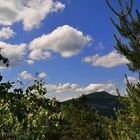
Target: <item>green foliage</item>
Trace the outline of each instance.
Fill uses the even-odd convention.
[[[132,15],[133,0],[131,0],[131,3],[129,7],[127,1],[125,5],[125,9],[123,8],[123,4],[121,0],[118,0],[120,8],[120,12],[116,12],[116,10],[112,8],[109,2],[109,0],[106,0],[108,5],[110,8],[118,18],[119,20],[119,24],[116,24],[111,18],[111,20],[116,28],[118,30],[122,37],[128,41],[127,44],[123,44],[120,39],[118,39],[114,34],[116,41],[116,45],[115,47],[118,51],[120,53],[126,57],[129,61],[128,65],[130,70],[133,71],[138,71],[140,75],[140,15],[137,9],[136,12],[136,16]],[[139,140],[140,138],[140,111],[139,113],[140,107],[140,83],[133,84],[128,81],[127,77],[126,75],[127,85],[127,94],[128,94],[126,98],[122,98],[120,97],[123,104],[124,104],[124,108],[116,112],[117,118],[117,119],[110,127],[110,134],[114,140]]]
[[[95,108],[88,107],[86,102],[87,98],[86,96],[83,96],[79,98],[79,99],[71,101],[70,104],[62,104],[61,110],[64,116],[63,125],[62,123],[60,130],[59,128],[60,140],[110,140],[110,138],[109,133],[107,128],[108,126],[107,119],[99,115],[95,109]]]
[[[86,105],[92,108],[93,107],[95,107],[99,114],[102,115],[111,117],[115,118],[115,115],[114,108],[118,109],[123,107],[122,106],[122,105],[120,101],[119,102],[119,97],[117,96],[112,95],[104,91],[100,91],[102,92],[96,92],[85,95],[87,99],[85,102],[86,102]],[[62,103],[64,104],[70,104],[73,100],[69,100],[64,102]],[[74,100],[79,100],[79,98],[75,99]]]
[[[29,139],[33,140],[42,139],[48,139],[50,135],[56,131],[59,126],[59,122],[61,121],[62,117],[61,112],[57,109],[58,107],[57,103],[55,99],[48,99],[44,97],[47,91],[46,90],[42,81],[39,81],[35,80],[33,85],[28,87],[26,90],[21,89],[16,89],[12,90],[14,83],[6,82],[8,83],[0,83],[0,139],[5,139],[5,140],[9,139],[13,140],[14,139],[21,139],[25,140]]]
[[[97,113],[95,109],[87,106],[86,101],[87,100],[86,96],[83,96],[77,100],[73,100],[69,105],[61,105],[54,99],[48,99],[44,97],[47,91],[42,81],[34,80],[34,84],[25,88],[14,88],[15,84],[14,82],[0,83],[0,139],[5,140],[9,139],[12,140],[14,139],[25,140],[29,139],[34,140],[44,140],[42,139],[48,140],[89,140],[110,140],[109,132],[107,128],[110,121],[112,121],[111,119],[102,117]]]
[[[114,140],[139,140],[140,138],[140,119],[140,111],[139,113],[140,105],[140,94],[139,96],[140,90],[140,83],[134,84],[128,82],[130,81],[127,81],[127,88],[128,96],[124,98],[121,98],[121,100],[124,106],[125,107],[121,109],[116,111],[117,120],[114,120],[113,124],[111,125],[110,126],[110,133],[112,136]]]
[[[22,86],[21,88],[17,88],[17,82],[0,83],[0,140],[7,140],[46,140],[140,140],[140,83],[133,84],[128,81],[126,75],[127,85],[127,89],[128,97],[119,97],[124,107],[115,111],[117,117],[114,119],[107,117],[99,115],[95,108],[91,107],[91,99],[90,102],[90,106],[87,105],[87,100],[87,96],[83,96],[77,100],[73,100],[69,103],[60,105],[55,99],[48,99],[44,97],[47,92],[45,85],[42,80],[34,80],[32,85],[28,86],[27,88],[19,81]],[[127,1],[124,8],[122,0],[118,0],[120,8],[120,12],[118,12],[110,5],[109,0],[106,0],[108,5],[113,12],[119,19],[119,24],[114,22],[112,18],[110,19],[123,38],[128,41],[125,45],[115,34],[116,44],[115,48],[130,61],[128,65],[131,71],[136,71],[140,72],[140,15],[137,9],[135,17],[132,14],[133,0],[131,0],[130,6]],[[7,64],[8,60],[1,55],[0,54],[0,59],[3,63]],[[0,74],[0,82],[3,78]],[[94,95],[89,95],[88,97],[90,97]],[[102,98],[105,96],[103,94]],[[96,99],[94,102],[96,103]]]
[[[110,6],[109,0],[106,0],[108,5],[113,12],[118,18],[119,20],[119,24],[115,23],[111,17],[111,20],[113,24],[119,32],[123,38],[127,40],[128,41],[127,44],[122,43],[122,41],[114,35],[116,40],[116,45],[115,47],[118,51],[120,53],[126,57],[129,61],[129,63],[128,65],[130,70],[133,71],[139,71],[140,67],[140,60],[139,62],[140,56],[140,14],[137,9],[136,11],[136,15],[134,17],[132,14],[133,0],[131,0],[130,7],[127,1],[125,4],[125,8],[123,8],[123,2],[120,0],[118,0],[120,8],[120,12],[118,12]]]

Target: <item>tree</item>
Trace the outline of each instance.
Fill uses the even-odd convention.
[[[136,17],[132,15],[133,0],[131,0],[130,6],[127,1],[125,4],[125,9],[123,8],[123,4],[121,0],[118,0],[120,8],[120,12],[118,12],[110,6],[109,0],[106,0],[108,5],[113,12],[118,18],[119,20],[119,24],[115,23],[113,19],[111,17],[111,20],[113,24],[119,32],[123,38],[127,40],[128,41],[127,44],[122,43],[120,39],[115,36],[117,35],[114,35],[116,40],[116,45],[115,47],[118,51],[120,53],[126,57],[129,61],[129,62],[128,66],[131,71],[140,71],[140,15],[137,9],[136,12]]]
[[[34,84],[25,89],[21,88],[17,89],[13,89],[15,82],[0,83],[0,139],[5,140],[10,139],[8,140],[18,139],[27,140],[25,139],[38,140],[38,139],[53,140],[51,135],[54,135],[58,127],[62,117],[61,112],[59,111],[57,103],[55,99],[48,99],[43,96],[47,93],[47,92],[43,82],[42,81],[34,80]]]
[[[108,120],[98,114],[94,107],[93,109],[87,105],[87,99],[86,95],[84,95],[77,99],[74,99],[63,105],[62,104],[61,110],[63,114],[64,117],[63,122],[60,126],[61,126],[59,129],[60,140],[111,140],[109,136],[109,133],[107,128]]]
[[[130,71],[137,72],[139,73],[139,78],[140,76],[140,14],[138,10],[135,11],[136,15],[133,15],[133,0],[130,1],[129,5],[127,0],[124,7],[123,2],[119,0],[118,1],[120,8],[120,12],[117,12],[111,5],[109,1],[110,0],[106,0],[107,3],[109,7],[118,18],[119,22],[119,24],[114,22],[114,21],[111,17],[111,20],[113,24],[124,39],[128,42],[124,44],[115,34],[114,36],[116,40],[116,44],[115,47],[119,53],[125,56],[129,61],[128,66]],[[136,140],[140,139],[140,125],[139,127],[140,121],[140,111],[139,113],[140,105],[140,83],[138,82],[135,84],[129,82],[127,78],[127,76],[125,76],[127,81],[127,90],[128,96],[125,98],[121,99],[122,103],[123,103],[125,108],[118,111],[117,112],[117,121],[112,125],[110,130],[112,135],[113,139],[118,140]]]

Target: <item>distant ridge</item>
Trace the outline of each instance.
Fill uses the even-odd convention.
[[[97,92],[84,95],[86,98],[87,99],[86,102],[89,107],[95,107],[96,109],[99,113],[99,114],[107,116],[111,116],[113,117],[115,116],[114,109],[114,108],[119,109],[117,108],[122,108],[122,106],[119,100],[119,97],[117,96],[112,95],[105,91],[101,91],[103,92]],[[77,101],[82,97],[78,97],[80,98],[73,99],[66,101],[63,102],[63,104],[67,104],[66,105],[71,103],[73,100],[77,100]]]

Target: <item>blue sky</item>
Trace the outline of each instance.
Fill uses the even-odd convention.
[[[115,89],[118,88],[122,91],[124,91],[124,74],[128,75],[130,80],[135,81],[137,74],[128,71],[128,69],[126,65],[127,61],[124,57],[119,55],[114,50],[115,41],[112,34],[115,33],[119,36],[109,19],[110,16],[115,17],[107,6],[104,0],[68,0],[54,1],[50,0],[34,1],[36,0],[24,1],[18,0],[18,2],[14,0],[3,1],[3,3],[0,7],[1,12],[0,17],[0,22],[1,26],[0,33],[0,46],[2,49],[2,54],[11,60],[11,65],[7,70],[0,62],[1,68],[0,70],[5,79],[15,80],[19,78],[25,82],[31,79],[36,72],[40,72],[41,78],[45,78],[48,90],[48,96],[54,96],[60,100],[64,100],[84,94],[97,91],[106,90],[112,94],[116,94]],[[137,8],[140,3],[138,0],[135,0],[134,7]],[[118,8],[117,3],[113,1],[112,5]]]

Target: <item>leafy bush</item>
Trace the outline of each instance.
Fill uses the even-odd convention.
[[[14,82],[10,83],[11,82],[4,83],[0,83],[0,139],[5,139],[5,140],[9,139],[13,140],[14,139],[21,139],[25,140],[30,139],[36,140],[37,139],[49,139],[51,133],[55,134],[54,133],[57,129],[58,126],[59,128],[59,122],[61,121],[62,117],[61,113],[58,109],[58,105],[55,99],[48,99],[43,96],[47,93],[47,92],[45,88],[44,87],[44,83],[41,81],[34,80],[34,85],[30,86],[24,90],[22,88],[18,89],[13,89]]]

